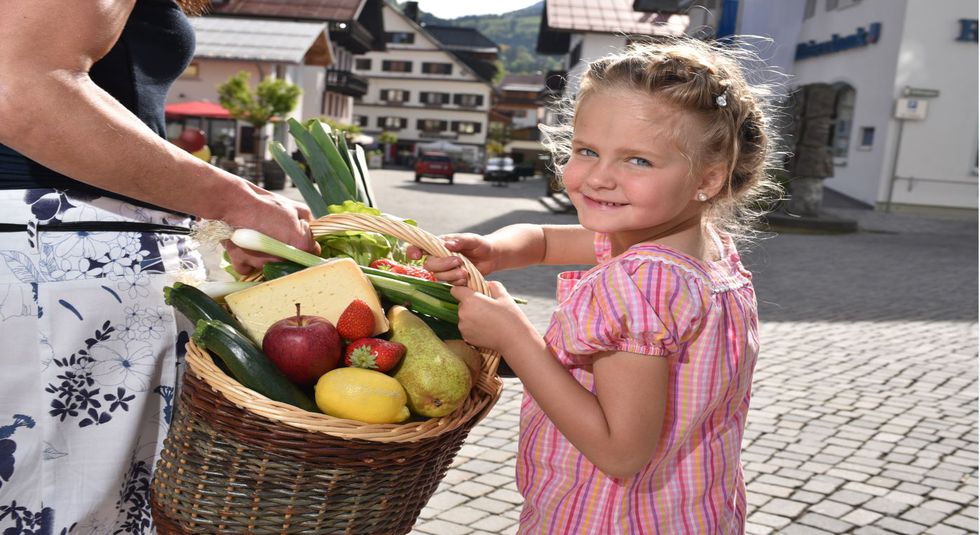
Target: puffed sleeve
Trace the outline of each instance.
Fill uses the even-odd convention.
[[[605,351],[623,351],[654,356],[668,356],[677,352],[697,332],[709,301],[709,291],[705,282],[689,270],[660,261],[647,259],[613,261],[602,270],[584,279],[560,305],[553,318],[554,335],[550,342],[570,354],[582,355]]]

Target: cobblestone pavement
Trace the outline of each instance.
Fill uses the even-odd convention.
[[[760,306],[762,350],[755,375],[753,397],[743,448],[749,507],[747,534],[977,534],[978,449],[977,380],[978,242],[976,218],[968,221],[910,216],[841,208],[835,214],[858,219],[862,232],[843,235],[780,233],[762,241],[742,256],[754,276]],[[472,430],[445,479],[420,516],[412,535],[514,534],[522,501],[513,481],[521,387],[517,379],[506,379],[503,395],[487,418]],[[385,211],[415,218],[423,228],[437,234],[456,231],[486,232],[511,222],[570,223],[574,216],[551,214],[536,201],[546,188],[540,178],[496,188],[472,175],[457,175],[457,185],[413,181],[410,173],[380,170],[371,173],[380,204]],[[549,320],[557,269],[540,267],[492,277],[503,281],[512,293],[528,298],[527,314],[542,332]]]

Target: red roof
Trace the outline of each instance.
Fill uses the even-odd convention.
[[[165,116],[168,118],[174,118],[186,116],[197,117],[227,119],[231,118],[228,110],[218,104],[206,101],[191,101],[187,102],[172,103],[165,106]]]

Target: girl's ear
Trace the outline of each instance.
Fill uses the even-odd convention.
[[[712,164],[706,167],[701,174],[700,187],[696,190],[699,192],[704,192],[709,198],[713,198],[720,193],[727,183],[728,175],[728,171],[727,166],[722,163]]]

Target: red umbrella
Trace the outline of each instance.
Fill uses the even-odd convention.
[[[165,115],[167,119],[177,118],[185,116],[222,119],[231,119],[230,115],[227,109],[218,104],[206,101],[191,101],[187,102],[172,103],[165,106]]]

